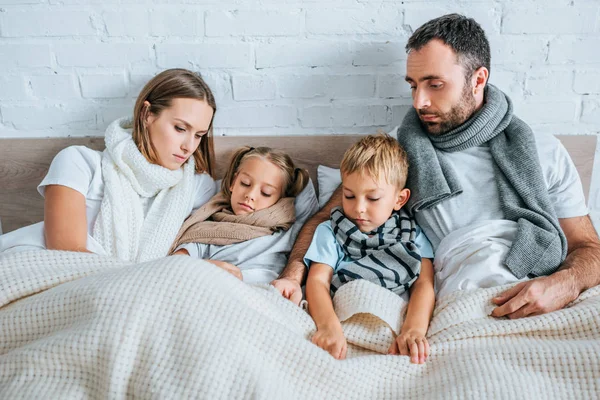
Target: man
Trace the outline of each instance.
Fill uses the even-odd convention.
[[[482,28],[472,19],[456,14],[451,14],[429,21],[414,32],[405,47],[408,53],[406,80],[412,89],[413,105],[398,131],[398,138],[409,154],[410,168],[408,186],[412,192],[410,208],[436,250],[436,282],[449,291],[491,286],[509,282],[522,281],[493,299],[497,306],[491,315],[498,317],[519,318],[558,310],[577,298],[581,292],[600,283],[600,242],[589,218],[579,178],[566,150],[551,136],[535,136],[526,124],[512,114],[512,104],[506,95],[492,85],[487,84],[490,68],[489,43]],[[303,259],[317,225],[329,218],[331,208],[341,204],[342,189],[338,188],[326,206],[306,223],[299,235],[287,266],[279,278],[271,283],[287,298],[298,304],[302,297],[300,285],[307,274]],[[439,281],[440,269],[450,270]],[[466,255],[457,250],[466,247],[471,252]],[[479,257],[480,262],[470,265]]]

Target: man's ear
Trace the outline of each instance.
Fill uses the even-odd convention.
[[[485,67],[480,67],[473,73],[472,82],[473,91],[473,95],[482,94],[486,84],[489,76],[489,70]]]
[[[396,202],[394,206],[394,210],[398,211],[399,210],[404,206],[409,199],[410,197],[410,191],[408,188],[404,188],[398,192]]]

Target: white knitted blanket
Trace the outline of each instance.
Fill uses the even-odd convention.
[[[596,398],[600,391],[600,286],[587,291],[568,308],[546,315],[517,320],[497,320],[490,317],[490,299],[503,288],[481,290],[443,299],[436,308],[428,336],[432,354],[425,365],[411,365],[407,357],[383,355],[353,346],[347,360],[338,361],[308,341],[315,327],[308,314],[277,294],[273,288],[251,287],[204,261],[178,256],[133,265],[94,254],[42,251],[0,255],[0,398],[112,398],[334,398],[357,399],[374,398],[545,398]],[[378,319],[367,316],[369,329],[354,335],[353,341],[378,351],[392,337],[387,324],[394,325],[394,306],[381,313],[392,321],[372,323]],[[359,285],[349,288],[347,300],[337,299],[338,312],[348,314],[362,306],[350,296],[370,293],[370,288]],[[358,332],[345,322],[346,336]],[[364,312],[348,319],[363,318]]]

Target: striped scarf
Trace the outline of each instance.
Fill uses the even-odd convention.
[[[373,231],[366,233],[361,232],[356,225],[345,216],[339,206],[331,210],[331,222],[336,239],[345,253],[354,261],[335,271],[331,284],[331,290],[334,294],[343,284],[356,279],[365,279],[382,286],[399,295],[405,292],[415,282],[419,275],[421,267],[421,257],[418,248],[415,243],[416,233],[416,223],[404,210],[395,213],[382,225]]]

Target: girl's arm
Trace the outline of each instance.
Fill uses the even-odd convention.
[[[60,185],[48,185],[45,189],[44,218],[44,225],[46,249],[65,250],[83,252],[89,252],[87,249],[87,227],[86,204],[84,195],[74,189]]]
[[[240,268],[230,263],[218,260],[204,259],[206,261],[218,267],[223,269],[236,277],[241,280],[243,280],[243,276]],[[181,255],[190,256],[188,250],[182,247],[171,255]]]
[[[320,263],[312,263],[309,272],[306,287],[306,296],[308,303],[308,310],[315,323],[318,331],[313,335],[312,342],[328,352],[337,359],[344,359],[346,355],[347,345],[340,322],[334,310],[330,292],[330,285],[333,274],[333,268],[328,265]]]
[[[427,332],[432,315],[435,303],[435,297],[433,277],[434,276],[432,260],[424,258],[421,263],[421,270],[420,275],[414,284],[410,287],[410,298],[406,317],[401,330],[400,334],[390,348],[390,353],[395,354],[410,355],[412,363],[424,363],[429,353],[429,346],[425,337]]]

